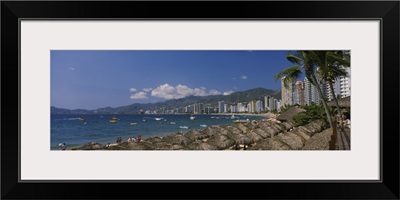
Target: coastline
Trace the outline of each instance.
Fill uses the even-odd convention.
[[[97,142],[91,142],[84,145],[79,148],[67,149],[68,150],[161,150],[304,150],[329,150],[328,142],[331,140],[332,129],[327,128],[327,124],[320,120],[314,121],[309,124],[301,126],[297,126],[293,121],[287,121],[279,123],[265,120],[254,120],[244,123],[235,123],[233,126],[229,125],[220,127],[210,127],[200,130],[191,130],[184,133],[177,133],[164,136],[155,136],[147,138],[143,138],[140,142],[126,141],[126,140],[116,143],[110,143],[105,145]]]
[[[157,125],[152,127],[156,128],[154,132],[143,133],[142,127],[137,126],[123,125],[126,129],[121,132],[119,129],[115,129],[115,135],[110,137],[101,137],[89,139],[85,138],[82,138],[82,142],[67,142],[67,149],[74,149],[79,148],[90,142],[96,142],[104,144],[115,144],[117,137],[122,137],[122,141],[127,141],[131,137],[136,137],[141,134],[143,140],[152,137],[163,137],[169,135],[178,133],[185,134],[191,130],[202,131],[206,128],[198,125],[205,123],[208,127],[219,126],[231,126],[235,124],[235,120],[239,119],[241,121],[248,119],[252,120],[266,121],[270,120],[268,113],[256,114],[248,113],[232,114],[235,115],[235,119],[231,119],[232,113],[214,113],[212,114],[198,114],[192,116],[197,116],[197,120],[188,120],[187,122],[194,124],[179,123],[176,125],[169,125],[169,122],[174,120],[169,118],[168,116],[179,115],[190,116],[190,114],[151,114],[135,115],[138,116],[144,116],[147,122],[141,122],[142,120],[140,120],[139,124],[145,124],[153,120],[146,118],[148,117],[152,118],[163,117],[168,120],[167,122],[161,122],[166,125]],[[119,127],[123,126],[106,125],[107,116],[101,116],[100,118],[95,114],[92,119],[85,117],[88,125],[82,125],[82,129],[86,126],[91,126],[92,124],[90,120],[103,120],[105,125],[111,130],[115,127]],[[130,115],[121,115],[122,124],[130,124],[128,119]],[[79,129],[81,129],[80,125],[80,121],[67,120],[68,124],[70,122],[77,124]],[[51,150],[58,150],[57,145],[59,142],[52,145]],[[179,129],[180,125],[190,126],[190,129]],[[176,130],[165,130],[163,129],[169,126]],[[95,132],[89,132],[94,135],[98,133]],[[206,123],[203,118],[209,119]],[[216,119],[213,119],[215,115]],[[137,118],[141,119],[141,117]],[[216,121],[212,122],[209,121]]]

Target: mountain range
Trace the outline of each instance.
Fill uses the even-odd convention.
[[[112,108],[110,107],[100,108],[93,110],[77,109],[73,110],[61,108],[51,107],[51,114],[137,114],[141,112],[139,111],[150,110],[172,109],[191,105],[197,103],[203,103],[204,105],[208,105],[216,107],[219,101],[223,101],[227,104],[233,104],[241,102],[248,102],[254,100],[264,100],[264,96],[268,95],[278,99],[282,98],[281,97],[281,90],[271,90],[263,88],[255,88],[250,90],[235,92],[228,95],[222,95],[200,96],[189,96],[184,98],[178,99],[174,99],[161,102],[153,103],[135,103],[130,105]]]

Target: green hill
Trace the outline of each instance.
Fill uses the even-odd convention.
[[[233,104],[241,102],[248,102],[254,100],[264,100],[264,97],[268,95],[275,97],[273,98],[281,99],[281,90],[270,90],[262,88],[256,88],[245,91],[235,92],[229,95],[223,95],[201,96],[189,96],[184,98],[178,99],[174,99],[156,103],[139,104],[139,103],[113,108],[109,107],[96,109],[97,110],[85,110],[81,109],[77,110],[71,110],[52,107],[50,112],[53,114],[113,114],[136,114],[142,111],[148,110],[171,109],[182,107],[190,105],[197,103],[203,103],[204,105],[208,105],[216,107],[219,101],[223,101],[228,104]]]

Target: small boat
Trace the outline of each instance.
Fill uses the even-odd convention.
[[[247,123],[251,121],[248,119],[244,120],[234,120],[234,123]]]
[[[219,125],[212,125],[213,128],[217,128],[221,126]]]
[[[164,118],[155,118],[155,120],[159,121],[163,119]]]
[[[111,123],[117,123],[119,121],[117,117],[113,116],[115,117],[111,117],[113,118],[108,121]]]
[[[115,119],[112,119],[108,121],[111,123],[117,123],[119,121]]]
[[[190,119],[192,120],[196,120],[196,117],[195,116],[191,116]]]
[[[86,119],[81,117],[77,119],[80,119],[78,120],[84,121]]]
[[[180,126],[181,129],[189,129],[189,127],[187,126]]]
[[[136,123],[132,122],[134,123],[130,123],[130,125],[137,125],[137,123]]]
[[[214,116],[210,117],[214,119],[215,117]]]
[[[144,120],[143,118],[143,122],[146,122],[145,118]]]
[[[170,124],[176,124],[176,122],[170,122]]]
[[[207,127],[207,125],[203,124],[199,125],[202,127]]]
[[[232,114],[231,119],[235,119],[235,116],[233,115]]]

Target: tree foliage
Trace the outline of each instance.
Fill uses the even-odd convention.
[[[325,111],[323,107],[314,103],[310,104],[312,105],[305,106],[301,106],[307,111],[299,113],[293,117],[293,120],[297,123],[301,125],[304,125],[309,123],[315,120],[321,119],[327,122],[326,112]]]

